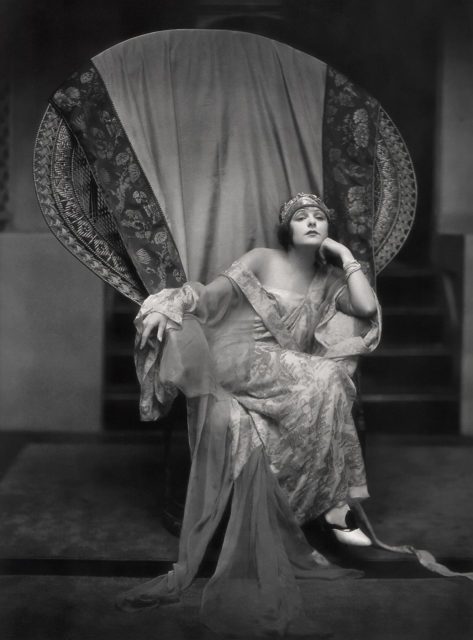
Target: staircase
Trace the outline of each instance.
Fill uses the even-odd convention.
[[[430,268],[414,268],[393,263],[377,279],[378,294],[383,311],[383,335],[380,346],[371,354],[363,359],[361,365],[362,396],[366,422],[368,432],[404,434],[456,434],[459,426],[458,401],[459,387],[454,343],[449,313],[444,300],[442,276]]]
[[[383,338],[377,350],[361,361],[361,391],[368,433],[419,434],[454,434],[458,432],[458,386],[454,344],[450,338],[451,330],[448,313],[443,298],[441,276],[431,269],[409,267],[393,263],[378,278],[378,293],[383,310]],[[136,379],[132,354],[134,338],[133,319],[137,311],[137,306],[115,293],[110,291],[109,310],[106,331],[106,350],[103,421],[107,430],[156,429],[155,423],[140,423],[138,413],[139,388]],[[177,407],[176,412],[167,422],[179,417],[181,422],[184,415],[182,408]]]

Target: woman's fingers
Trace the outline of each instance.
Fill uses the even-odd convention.
[[[140,349],[143,348],[150,337],[153,331],[157,329],[157,339],[161,342],[168,323],[168,318],[164,315],[158,312],[156,312],[146,317],[143,322],[143,329],[141,334],[140,343]]]
[[[150,335],[152,329],[152,325],[148,324],[144,324],[143,326],[144,326],[142,333],[141,332],[140,349],[144,347]]]
[[[167,322],[167,318],[165,317],[160,321],[158,325],[157,338],[159,342],[161,342],[166,328]]]
[[[319,248],[319,252],[323,259],[327,259],[331,252],[332,247],[331,244],[331,240],[330,238],[326,238],[322,243]]]
[[[339,258],[343,260],[346,256],[350,257],[351,253],[349,249],[344,245],[338,242],[331,238],[327,237],[322,243],[319,250],[323,257],[327,257],[327,255]]]
[[[328,238],[325,238],[321,245],[320,249],[324,252],[328,251],[332,251],[338,247],[339,243],[335,241],[331,238],[327,237]]]

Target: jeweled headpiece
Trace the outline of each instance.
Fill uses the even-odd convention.
[[[288,223],[296,211],[302,208],[309,207],[316,207],[322,211],[326,216],[329,222],[331,222],[334,210],[327,207],[327,206],[320,197],[314,194],[298,193],[298,194],[283,204],[280,209],[279,217],[280,223]]]

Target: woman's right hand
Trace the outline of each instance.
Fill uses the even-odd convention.
[[[142,328],[139,348],[142,349],[145,345],[152,332],[157,329],[156,337],[159,342],[161,342],[163,338],[164,332],[167,328],[175,328],[178,326],[165,315],[159,312],[151,312],[142,320]]]

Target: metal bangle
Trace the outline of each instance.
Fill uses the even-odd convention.
[[[357,261],[353,261],[344,267],[345,275],[345,279],[348,280],[349,276],[356,272],[357,271],[361,270],[361,266],[359,262]]]

